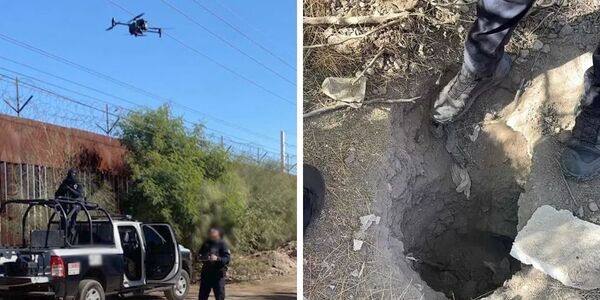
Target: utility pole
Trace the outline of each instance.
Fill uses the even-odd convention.
[[[282,130],[281,129],[280,136],[280,160],[281,168],[282,172],[286,172],[286,155],[285,150],[286,152],[285,145],[285,132]]]
[[[16,112],[18,118],[19,116],[20,118],[20,114],[30,101],[32,99],[33,95],[30,96],[21,107],[20,100],[19,87],[19,83],[18,78],[15,78],[16,98],[16,107],[14,106],[4,98],[3,100],[12,110]]]

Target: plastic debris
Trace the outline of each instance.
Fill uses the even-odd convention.
[[[353,242],[353,249],[354,251],[358,251],[361,250],[362,246],[364,242],[364,241],[356,239],[354,239]]]
[[[362,276],[364,270],[365,264],[363,263],[360,269],[360,271],[357,269],[353,270],[350,275],[354,277],[358,277],[357,278]]]
[[[322,84],[322,90],[326,95],[335,100],[341,101],[350,104],[352,107],[357,108],[361,107],[366,93],[366,86],[367,78],[363,76],[359,79],[353,78],[327,77]]]
[[[380,221],[380,217],[373,214],[369,214],[371,215],[366,215],[359,218],[361,223],[361,226],[360,231],[363,232],[365,232],[374,222],[377,226],[378,225]]]
[[[481,128],[482,127],[478,124],[474,124],[473,127],[473,132],[472,134],[468,134],[468,136],[471,141],[471,142],[475,142],[477,139],[479,135]]]
[[[456,186],[456,191],[459,193],[464,193],[468,200],[470,196],[471,184],[471,180],[467,169],[460,166],[454,163],[451,170],[452,179]]]

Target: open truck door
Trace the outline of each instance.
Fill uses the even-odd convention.
[[[146,253],[145,261],[146,279],[147,283],[176,284],[179,278],[179,274],[182,266],[179,246],[176,240],[175,234],[170,225],[166,224],[143,224],[142,229],[144,238]]]

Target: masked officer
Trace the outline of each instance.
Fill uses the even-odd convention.
[[[200,260],[204,263],[201,270],[199,300],[208,300],[210,292],[212,290],[216,299],[221,300],[225,299],[225,280],[227,268],[230,261],[230,251],[227,245],[222,239],[222,232],[216,228],[211,228],[209,231],[209,238],[201,247],[199,252]]]
[[[63,199],[78,201],[83,203],[85,198],[84,189],[78,178],[78,173],[77,169],[73,168],[68,171],[65,179],[63,180],[55,194],[56,199],[62,198]],[[77,215],[81,209],[81,205],[74,205],[70,204],[63,208],[67,216],[68,222],[67,231],[73,235],[75,229],[74,227],[77,219]],[[66,223],[67,219],[62,222]],[[63,224],[62,229],[66,226]]]

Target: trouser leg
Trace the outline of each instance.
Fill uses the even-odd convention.
[[[533,4],[534,0],[479,0],[477,7],[477,17],[470,30],[465,44],[464,57],[464,67],[472,73],[484,76],[491,76],[504,53],[504,48],[517,25]]]
[[[207,280],[201,280],[200,283],[199,300],[208,300],[212,286]]]
[[[215,299],[218,300],[224,300],[225,298],[225,277],[220,277],[222,278],[219,278],[214,286],[213,293],[214,291]]]

